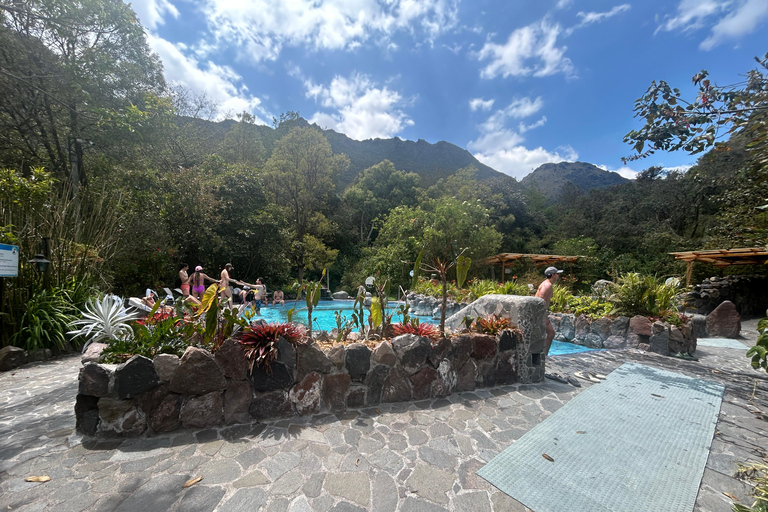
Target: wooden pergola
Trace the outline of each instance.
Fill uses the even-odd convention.
[[[703,262],[712,264],[718,268],[722,268],[733,265],[754,265],[765,264],[768,260],[768,248],[764,247],[755,247],[751,248],[722,249],[678,252],[668,253],[679,260],[686,261],[687,265],[686,274],[686,287],[690,286],[693,266],[694,262]]]
[[[511,253],[501,253],[484,259],[483,264],[492,265],[501,264],[502,268],[502,273],[501,282],[504,283],[505,277],[505,270],[508,262],[513,262],[525,258],[531,259],[534,265],[538,268],[545,266],[556,266],[561,263],[573,263],[581,256],[567,256],[555,255],[533,254]]]

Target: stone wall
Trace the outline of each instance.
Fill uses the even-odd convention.
[[[756,275],[736,275],[738,276],[712,277],[703,280],[701,284],[695,286],[694,290],[685,294],[685,302],[687,310],[700,314],[706,315],[712,312],[718,305],[727,300],[731,301],[742,316],[764,316],[768,307],[768,276]]]
[[[680,353],[693,353],[696,348],[696,330],[694,326],[701,323],[702,318],[694,318],[679,327],[658,321],[653,321],[645,316],[636,316],[631,318],[620,316],[614,319],[607,317],[592,320],[583,314],[578,317],[572,314],[550,313],[549,320],[555,331],[555,340],[561,341],[598,349],[610,349],[639,348],[664,355]]]
[[[544,380],[545,364],[543,355],[546,339],[546,335],[544,318],[547,313],[545,302],[540,298],[525,296],[489,294],[482,297],[462,309],[446,320],[446,327],[455,330],[461,326],[465,317],[476,318],[482,316],[494,315],[508,319],[523,332],[523,342],[519,349],[518,359],[520,363],[520,382],[530,383]]]
[[[183,428],[206,428],[219,425],[325,412],[335,412],[382,403],[443,397],[452,393],[519,381],[522,374],[530,374],[522,363],[530,351],[520,330],[513,329],[496,336],[470,334],[434,341],[414,335],[404,335],[379,343],[372,349],[363,344],[337,345],[325,351],[315,343],[296,347],[281,339],[278,346],[278,359],[271,364],[271,373],[258,366],[250,373],[241,346],[233,339],[228,339],[215,354],[190,346],[182,357],[162,354],[152,360],[135,355],[124,364],[114,365],[85,362],[79,374],[79,391],[75,406],[77,429],[84,434],[104,436],[129,436],[148,435]]]

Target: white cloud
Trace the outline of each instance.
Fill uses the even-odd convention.
[[[557,4],[556,5],[556,9],[564,9],[570,6],[573,2],[573,0],[559,0]]]
[[[617,169],[611,169],[605,165],[595,165],[599,168],[606,171],[615,172],[624,178],[632,180],[636,179],[638,172],[626,166],[623,166]]]
[[[310,81],[305,82],[306,96],[315,99],[323,108],[332,109],[332,113],[324,112],[317,112],[309,119],[309,123],[315,123],[324,128],[328,128],[341,132],[354,139],[361,140],[372,138],[389,138],[414,123],[402,109],[405,103],[401,94],[386,87],[379,87],[366,76],[357,74],[348,79],[337,75],[327,87]]]
[[[752,33],[758,25],[768,18],[768,1],[764,0],[747,0],[739,5],[737,8],[721,19],[717,23],[712,29],[711,35],[701,42],[700,48],[704,50],[709,50],[726,40],[734,40],[746,34]]]
[[[612,8],[610,11],[604,12],[578,12],[577,17],[581,18],[581,22],[577,25],[566,30],[564,34],[569,35],[577,29],[585,27],[594,23],[599,23],[614,16],[627,11],[631,8],[630,4],[622,4]]]
[[[397,32],[411,33],[418,41],[431,43],[444,32],[453,28],[457,22],[458,0],[315,0],[245,0],[234,2],[230,0],[203,0],[201,8],[208,21],[208,28],[218,44],[239,48],[241,59],[258,62],[277,59],[283,47],[307,47],[311,49],[352,50],[370,40],[386,49],[391,47],[390,36]]]
[[[764,0],[681,0],[677,7],[677,13],[673,16],[665,16],[664,21],[655,31],[673,31],[691,32],[707,27],[711,29],[709,36],[700,43],[700,49],[709,50],[728,40],[737,40],[744,35],[754,32],[756,28],[768,18],[768,2]]]
[[[470,100],[469,105],[471,111],[475,111],[479,109],[486,111],[491,109],[494,103],[495,99],[485,100],[481,99],[483,98],[474,98]]]
[[[593,12],[578,12],[577,15],[582,20],[579,26],[584,26],[605,20],[630,9],[630,4],[623,4],[614,7],[610,11],[601,13]]]
[[[693,166],[694,165],[679,165],[677,166],[667,167],[663,167],[663,170],[668,172],[669,173],[676,173],[683,174],[690,170]]]
[[[544,107],[541,97],[535,99],[527,98],[514,99],[508,106],[493,113],[478,127],[480,134],[478,138],[469,142],[467,146],[478,160],[500,171],[519,179],[525,176],[544,163],[577,160],[578,155],[574,149],[569,146],[560,147],[551,152],[541,147],[530,149],[523,145],[524,141],[523,133],[546,124],[546,116],[529,125],[519,121],[517,131],[507,127],[508,121],[525,118],[534,115]]]
[[[261,100],[251,95],[243,83],[242,77],[228,66],[221,66],[209,61],[204,63],[183,53],[183,45],[175,45],[150,33],[147,37],[150,46],[160,57],[164,66],[166,80],[184,85],[198,95],[204,95],[218,105],[217,110],[222,113],[236,113],[244,111],[248,111],[256,116],[256,122],[260,124],[268,124],[264,119],[270,117],[261,105]]]
[[[482,49],[476,54],[479,61],[491,60],[481,72],[481,77],[490,79],[500,75],[505,78],[511,76],[532,76],[541,77],[563,72],[568,78],[576,75],[570,59],[564,56],[567,46],[557,46],[557,39],[562,30],[559,24],[552,24],[545,18],[539,22],[517,29],[511,33],[505,44],[486,42]]]
[[[143,26],[153,31],[159,25],[164,23],[165,15],[169,15],[176,19],[179,15],[179,10],[168,0],[134,0],[129,4],[136,13],[141,21]]]

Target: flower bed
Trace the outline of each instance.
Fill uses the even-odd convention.
[[[316,342],[295,346],[280,338],[277,344],[277,358],[270,363],[270,371],[256,365],[251,373],[240,342],[233,338],[227,339],[215,355],[201,348],[189,347],[181,358],[171,354],[159,354],[152,360],[137,354],[119,366],[86,361],[79,374],[79,391],[75,408],[78,431],[89,435],[112,436],[140,436],[186,428],[207,428],[219,425],[325,412],[341,412],[347,409],[392,402],[440,397],[456,392],[520,381],[521,375],[530,376],[520,368],[526,365],[529,348],[520,329],[506,329],[497,336],[475,333],[435,340],[410,334],[379,342],[372,349],[361,343],[337,344],[324,351]]]

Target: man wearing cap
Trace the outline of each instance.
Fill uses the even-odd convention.
[[[546,279],[540,284],[534,297],[542,298],[545,302],[548,310],[553,294],[553,286],[559,279],[559,277],[563,270],[558,270],[555,266],[551,266],[545,269],[545,275]],[[546,339],[544,355],[548,355],[551,345],[555,335],[555,332],[550,323],[547,314],[546,321]]]

